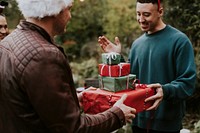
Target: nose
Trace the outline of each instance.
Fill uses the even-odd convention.
[[[7,33],[7,26],[6,25],[4,26],[0,25],[0,33],[4,34]]]
[[[6,29],[2,28],[1,30],[0,28],[0,33],[5,34],[7,32]]]
[[[139,16],[138,17],[138,21],[141,23],[145,22],[145,18],[141,15]]]

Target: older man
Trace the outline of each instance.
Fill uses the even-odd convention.
[[[53,36],[63,33],[67,22],[71,19],[71,15],[70,11],[72,7],[73,1],[71,0],[17,0],[19,8],[24,16],[26,20],[20,22],[16,29],[3,40],[0,45],[0,115],[0,132],[3,133],[77,133],[85,132],[92,133],[104,133],[112,131],[123,126],[126,122],[130,122],[135,116],[136,110],[122,104],[126,97],[123,97],[110,109],[100,114],[94,115],[81,114],[79,103],[73,81],[70,67],[66,56],[64,53],[62,48],[53,43]],[[81,94],[79,98],[81,99]]]

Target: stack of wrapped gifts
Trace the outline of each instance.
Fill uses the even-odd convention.
[[[121,55],[117,53],[103,53],[102,56],[102,64],[99,64],[99,82],[100,88],[106,90],[110,91],[115,92],[126,89],[133,89],[134,85],[133,85],[135,78],[136,80],[136,75],[130,74],[130,63],[120,63]]]
[[[83,93],[83,99],[82,103],[84,112],[87,113],[92,114],[96,114],[104,111],[112,107],[115,102],[120,99],[120,98],[123,94],[127,94],[127,97],[124,103],[125,104],[136,109],[137,112],[141,112],[146,110],[148,108],[153,104],[153,100],[152,102],[147,102],[147,104],[144,100],[148,97],[149,97],[155,94],[154,89],[150,88],[149,88],[144,84],[137,84],[135,83],[136,77],[136,75],[132,74],[130,74],[130,64],[128,63],[120,63],[121,55],[117,53],[103,53],[102,56],[102,62],[99,66],[99,88],[95,89],[88,90],[84,92]]]

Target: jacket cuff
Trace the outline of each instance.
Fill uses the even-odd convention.
[[[125,117],[123,111],[119,108],[115,106],[114,105],[111,109],[110,107],[110,111],[116,115],[116,116],[119,120],[120,122],[121,127],[122,126],[126,124],[125,119]]]

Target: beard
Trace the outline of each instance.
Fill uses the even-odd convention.
[[[64,22],[58,21],[54,21],[54,25],[53,26],[54,30],[53,28],[55,35],[58,35],[63,34],[66,30],[66,24]]]

